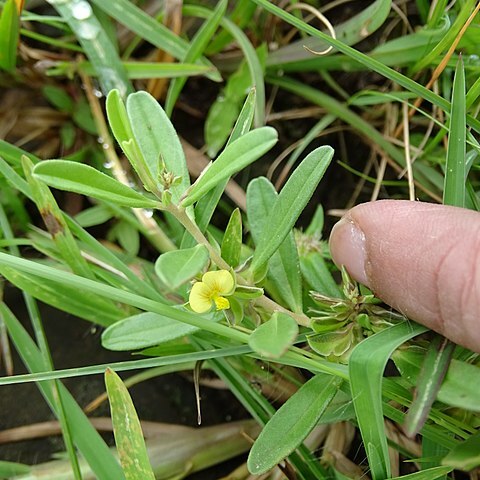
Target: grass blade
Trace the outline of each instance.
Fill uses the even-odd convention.
[[[188,63],[194,62],[199,59],[218,27],[221,20],[225,13],[227,5],[227,0],[220,0],[215,8],[209,17],[196,33],[190,44],[187,52],[182,61]],[[181,77],[173,80],[170,85],[165,102],[165,110],[168,116],[171,116],[175,103],[187,79],[186,77]]]
[[[445,170],[445,182],[443,200],[443,204],[464,207],[465,203],[465,184],[467,172],[466,169],[466,136],[465,75],[463,61],[460,57],[455,73],[453,85],[450,121],[450,129]]]
[[[349,366],[349,374],[353,401],[361,434],[366,451],[373,480],[383,480],[391,476],[389,455],[383,417],[382,398],[382,377],[387,362],[394,350],[409,339],[426,331],[428,328],[409,322],[404,322],[379,332],[363,341],[355,347],[350,357]]]
[[[361,64],[387,78],[435,105],[448,112],[450,109],[450,103],[443,98],[402,74],[365,54],[358,51],[333,38],[300,20],[293,15],[281,9],[267,0],[252,0],[257,4],[273,14],[301,30],[324,41],[349,57],[357,61]],[[468,123],[475,131],[480,132],[480,121],[470,116],[467,116]]]
[[[442,385],[443,380],[448,369],[455,345],[437,334],[434,339],[430,344],[425,357],[416,387],[416,394],[405,419],[404,430],[407,435],[412,438],[419,432],[426,420],[433,404]]]
[[[129,0],[118,0],[106,3],[104,0],[91,0],[95,5],[109,15],[132,31],[158,48],[168,53],[177,59],[183,61],[189,46],[188,42],[177,36],[173,32],[143,11]],[[221,81],[221,77],[211,63],[204,59],[200,62],[214,69],[214,73],[208,75],[213,81]],[[209,13],[209,9],[204,9]]]
[[[12,72],[15,70],[16,62],[16,55],[19,38],[19,16],[15,0],[8,0],[4,3],[2,12],[0,16],[0,68],[8,72]]]
[[[61,400],[65,410],[65,416],[69,419],[70,431],[79,450],[87,461],[99,480],[124,479],[122,470],[106,444],[93,427],[86,416],[65,387],[60,383],[59,390]],[[45,364],[40,351],[25,329],[10,311],[4,303],[0,303],[0,311],[7,326],[9,333],[29,371],[34,372],[28,375],[35,377],[36,372],[45,371]],[[38,386],[53,412],[57,414],[56,409],[57,404],[53,390],[49,384],[42,382]],[[47,374],[55,376],[55,371]]]
[[[150,464],[141,426],[131,398],[129,392],[118,375],[112,369],[107,369],[105,373],[105,382],[109,399],[113,426],[116,445],[122,467],[124,471],[126,480],[156,480]]]
[[[472,470],[480,465],[480,433],[476,433],[465,441],[453,448],[447,456],[443,459],[442,463],[448,466],[466,471]]]
[[[91,6],[87,1],[83,0],[76,2],[60,2],[53,0],[48,0],[51,5],[55,8],[66,21],[75,34],[85,53],[97,73],[102,89],[106,96],[111,89],[118,89],[123,97],[134,90],[129,81],[125,70],[115,48],[110,39],[95,15]]]

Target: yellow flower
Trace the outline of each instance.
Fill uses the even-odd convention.
[[[235,282],[231,273],[226,270],[206,272],[202,277],[202,281],[194,284],[189,296],[189,301],[191,309],[198,313],[204,313],[210,310],[214,303],[217,310],[229,309],[230,305],[228,299],[223,295],[231,295],[235,287]]]

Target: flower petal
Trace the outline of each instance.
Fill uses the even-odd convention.
[[[211,289],[203,282],[196,282],[193,286],[190,292],[189,299],[189,303],[192,310],[198,313],[204,313],[210,310],[212,307]]]
[[[227,270],[219,270],[205,273],[202,278],[202,282],[206,284],[210,289],[212,293],[216,293],[222,295],[228,295],[232,294],[235,286],[235,282],[233,277],[231,273]]]

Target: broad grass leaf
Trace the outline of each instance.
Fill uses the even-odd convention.
[[[353,401],[360,430],[367,454],[373,480],[383,480],[391,476],[390,462],[387,441],[384,424],[382,400],[382,379],[385,366],[393,351],[402,344],[415,336],[425,332],[428,328],[409,322],[403,322],[380,332],[359,343],[353,350],[349,362],[349,374]]]
[[[244,168],[258,159],[272,148],[277,141],[278,137],[277,133],[272,127],[263,127],[250,131],[228,145],[219,156],[202,174],[192,186],[182,204],[184,207],[190,205],[197,201],[218,184]]]
[[[288,350],[298,336],[298,326],[295,320],[289,315],[279,312],[275,312],[267,322],[262,324],[256,328],[249,338],[248,343],[253,350],[263,356],[270,358],[278,358]]]
[[[165,285],[174,290],[197,275],[207,264],[209,260],[209,255],[205,245],[198,245],[192,248],[172,251],[160,255],[155,264],[155,272]]]
[[[268,279],[271,284],[269,289],[272,294],[276,293],[280,301],[283,301],[292,311],[302,312],[302,284],[298,254],[293,233],[291,230],[268,262]],[[247,189],[247,209],[250,228],[254,241],[257,245],[266,225],[268,227],[272,214],[272,208],[278,196],[272,184],[265,177],[260,177],[251,181]]]
[[[466,440],[454,447],[442,460],[442,464],[450,467],[466,471],[472,470],[480,466],[480,432],[472,435]]]
[[[8,0],[4,3],[0,18],[0,68],[11,73],[15,70],[16,63],[17,49],[19,38],[19,28],[20,24],[19,20],[19,16],[15,0]]]
[[[100,297],[93,296],[88,292],[67,284],[63,284],[9,267],[0,264],[0,273],[10,282],[18,288],[45,303],[84,319],[103,326],[108,326],[124,317],[125,313],[120,308]]]
[[[480,404],[478,399],[480,398],[480,367],[454,359],[452,359],[443,382],[438,392],[437,399],[442,402],[450,406],[472,411],[480,412]],[[416,384],[417,380],[424,357],[424,353],[417,350],[408,349],[395,352],[392,358],[403,377],[413,384]],[[465,381],[468,377],[469,381]]]
[[[166,170],[181,178],[180,183],[176,186],[171,187],[172,201],[177,204],[181,196],[190,185],[190,179],[183,150],[177,134],[170,120],[163,109],[153,97],[146,92],[137,92],[127,97],[126,108],[131,127],[152,179],[157,182],[162,162],[164,162]]]
[[[155,18],[130,1],[131,0],[116,0],[115,2],[106,4],[103,0],[92,0],[92,3],[102,10],[109,16],[113,18],[143,39],[165,52],[180,60],[184,59],[189,46],[188,42],[174,33]],[[216,69],[206,58],[202,58],[199,63],[210,66],[214,71],[208,75],[211,80],[216,81],[223,80]]]
[[[254,272],[259,269],[265,264],[278,248],[290,232],[299,216],[309,201],[320,181],[333,156],[333,148],[326,146],[315,149],[307,156],[294,171],[284,186],[271,208],[272,214],[269,221],[263,227],[253,258],[251,267]]]
[[[121,480],[125,478],[117,460],[102,438],[94,428],[82,410],[67,389],[60,382],[58,389],[66,417],[69,421],[70,432],[79,451],[88,463],[98,480],[109,480],[116,479]],[[11,338],[24,363],[30,372],[35,373],[45,371],[45,362],[42,353],[25,329],[4,303],[0,303],[0,314],[5,323]],[[50,382],[38,382],[37,386],[52,410],[57,416],[60,414],[57,410],[58,399]]]
[[[110,405],[114,433],[117,450],[126,480],[156,480],[151,466],[149,460],[141,426],[131,398],[128,390],[118,375],[112,370],[108,368],[105,373],[105,382]]]
[[[237,267],[240,261],[240,257],[242,244],[242,221],[240,209],[236,208],[232,213],[226,228],[221,247],[221,257],[232,267]]]
[[[323,374],[318,374],[305,383],[273,416],[264,428],[255,442],[250,452],[247,463],[250,473],[257,475],[265,473],[274,467],[297,448],[309,434],[319,421],[340,387],[342,380],[337,377],[333,377]]]
[[[59,189],[78,193],[125,206],[143,208],[154,208],[159,206],[159,202],[146,197],[109,176],[89,166],[75,162],[62,160],[48,160],[37,164],[33,169],[33,175],[50,186]]]
[[[406,416],[403,426],[403,430],[408,437],[413,438],[421,429],[426,421],[433,404],[436,399],[449,366],[455,346],[456,345],[440,335],[436,335],[428,347],[416,385],[414,397]]]

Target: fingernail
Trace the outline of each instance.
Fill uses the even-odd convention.
[[[366,245],[364,232],[348,217],[343,217],[333,228],[330,237],[330,248],[333,259],[337,266],[344,266],[350,275],[357,281],[368,286],[368,280],[365,269],[366,259]]]

